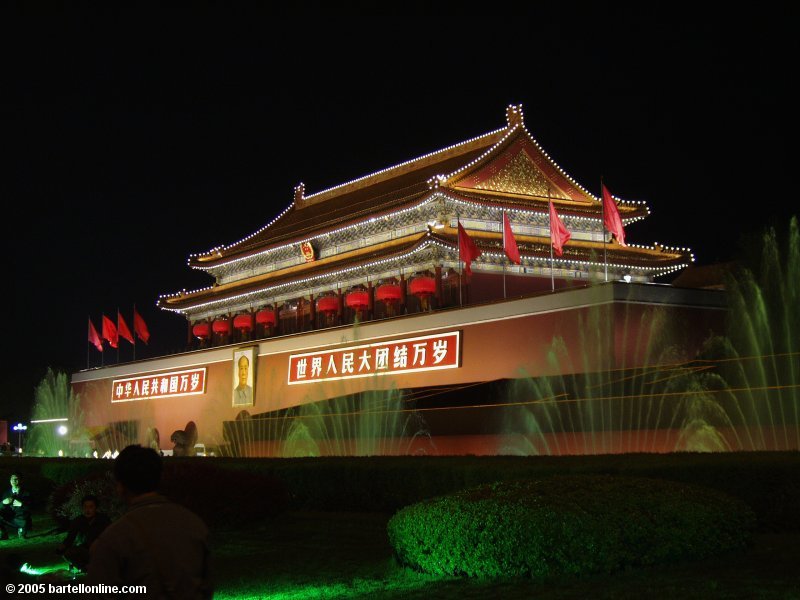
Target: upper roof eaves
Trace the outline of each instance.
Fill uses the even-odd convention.
[[[189,266],[201,269],[210,269],[234,255],[246,254],[257,248],[262,249],[297,238],[306,237],[314,230],[320,230],[392,205],[397,205],[418,198],[429,190],[428,180],[439,174],[451,172],[472,161],[503,138],[509,130],[507,126],[356,179],[306,196],[304,186],[300,183],[295,189],[295,199],[284,211],[264,227],[231,245],[215,247],[206,252],[189,255]]]
[[[281,214],[256,232],[230,245],[217,247],[203,253],[189,255],[189,265],[194,269],[211,270],[227,262],[270,251],[278,247],[307,240],[345,225],[358,222],[417,201],[433,189],[454,185],[457,189],[465,176],[491,161],[515,140],[524,139],[533,153],[541,156],[555,182],[563,189],[569,189],[568,198],[589,205],[599,205],[599,199],[570,177],[541,147],[525,127],[521,105],[509,105],[506,110],[507,126],[482,135],[307,196],[302,182],[295,189],[295,199]]]

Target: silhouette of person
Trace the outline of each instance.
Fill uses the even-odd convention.
[[[246,405],[253,405],[253,390],[251,386],[247,385],[249,366],[249,360],[246,356],[242,355],[239,359],[237,364],[238,368],[238,375],[239,383],[233,390],[233,406]]]
[[[157,493],[162,471],[162,458],[152,449],[136,445],[126,447],[115,460],[114,469],[118,493],[128,505],[128,511],[118,520],[105,529],[91,547],[87,581],[88,585],[144,585],[147,589],[147,596],[155,598],[213,598],[209,564],[208,529],[200,518],[192,512]]]

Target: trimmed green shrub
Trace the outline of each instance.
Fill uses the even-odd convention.
[[[165,460],[160,491],[170,499],[187,507],[203,519],[209,527],[244,525],[276,516],[288,507],[288,496],[284,485],[275,478],[261,473],[230,469],[218,466],[211,460],[191,458]]]
[[[61,527],[65,528],[71,520],[82,514],[82,501],[85,496],[90,495],[96,496],[98,500],[98,510],[113,520],[119,518],[125,509],[125,505],[117,493],[116,486],[111,470],[97,472],[65,484],[57,488],[51,496],[49,505],[51,514]]]
[[[602,474],[663,479],[712,488],[746,502],[757,514],[759,531],[800,532],[800,452],[763,452],[593,455],[589,456],[508,456],[340,457],[293,459],[165,458],[165,464],[187,460],[206,461],[216,468],[265,476],[283,482],[291,505],[297,509],[332,511],[362,511],[392,513],[415,502],[498,480],[540,479],[555,475]],[[64,483],[98,470],[105,471],[114,468],[111,460],[51,458],[0,458],[0,484],[7,485],[10,470],[21,470],[32,491],[36,488],[36,498],[43,504],[54,483]]]
[[[622,568],[699,558],[744,547],[750,542],[755,525],[755,515],[746,504],[714,490],[661,480],[597,475],[568,475],[540,479],[493,483],[425,501],[405,508],[394,515],[388,525],[389,538],[399,562],[427,573],[487,578],[508,577],[529,577],[539,580],[559,575],[579,575],[598,572],[611,572]]]
[[[211,527],[223,525],[239,525],[275,516],[288,507],[288,496],[282,483],[269,475],[237,469],[228,468],[204,459],[188,458],[164,460],[160,490],[163,495],[195,512]],[[55,490],[50,499],[50,512],[63,528],[70,520],[81,514],[81,499],[88,494],[93,494],[98,497],[100,511],[105,513],[113,520],[119,517],[127,508],[117,494],[111,461],[102,461],[109,463],[109,468],[65,484]]]
[[[87,477],[94,473],[106,472],[113,464],[107,460],[64,458],[50,460],[44,459],[41,462],[41,472],[43,476],[53,481],[57,485],[62,485],[69,482]]]

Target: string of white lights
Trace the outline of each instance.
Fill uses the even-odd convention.
[[[303,200],[309,200],[313,198],[386,173],[432,157],[495,135],[506,130],[506,134],[500,140],[478,157],[448,175],[437,175],[428,183],[434,183],[436,187],[483,160],[497,150],[517,130],[521,127],[529,139],[555,169],[572,184],[595,201],[599,201],[597,197],[590,193],[559,166],[540,145],[526,128],[521,105],[511,105],[507,108],[519,113],[520,123],[493,131],[395,165],[374,172],[303,197]],[[189,254],[189,262],[192,258],[211,256],[239,245],[258,235],[271,226],[291,209],[295,204],[294,200],[289,206],[271,221],[261,228],[249,235],[231,244],[217,246],[205,252]],[[617,202],[622,204],[633,205],[646,204],[642,201],[627,201],[611,195]],[[303,184],[301,183],[294,188],[295,193]]]
[[[433,238],[429,232],[418,246],[407,253],[331,272],[309,277],[216,300],[191,305],[180,309],[176,309],[160,306],[164,310],[184,314],[190,310],[196,310],[210,306],[233,302],[239,299],[260,295],[275,295],[279,290],[302,284],[322,280],[320,279],[335,277],[408,258],[432,245],[438,246],[443,249],[453,252],[458,252],[457,245],[444,243]],[[686,267],[689,263],[659,267],[650,267],[637,266],[615,263],[608,263],[609,267],[655,273],[662,275],[670,273]],[[554,259],[555,263],[601,267],[607,263],[577,259]],[[481,254],[488,257],[497,258],[502,258],[504,254],[487,251]],[[520,255],[531,263],[542,259],[542,257],[531,255]],[[213,288],[209,287],[187,292],[183,291],[184,295],[192,295],[206,291]],[[161,295],[158,300],[173,298],[182,294]],[[475,263],[480,263],[480,259],[476,259]]]
[[[370,217],[333,230],[265,249],[248,255],[217,262],[210,266],[192,265],[192,259],[199,257],[212,259],[215,254],[222,260],[222,252],[248,241],[273,225],[295,206],[294,201],[277,216],[259,230],[232,244],[218,246],[204,253],[191,254],[188,261],[190,268],[208,271],[247,261],[328,236],[332,236],[348,230],[360,228],[381,219],[390,219],[411,211],[415,211],[441,198],[466,207],[487,208],[487,204],[455,196],[451,189],[446,192],[440,186],[498,151],[510,137],[522,128],[527,138],[550,164],[554,168],[574,186],[597,203],[598,198],[586,190],[562,169],[541,147],[525,126],[521,105],[510,105],[507,110],[516,117],[513,124],[510,116],[506,127],[473,138],[320,191],[306,197],[302,196],[303,184],[299,184],[295,189],[295,198],[301,197],[300,201],[308,200],[411,164],[496,135],[505,131],[502,138],[479,156],[448,175],[437,175],[429,181],[435,191],[411,206],[377,217]],[[192,309],[278,289],[336,275],[399,259],[394,257],[388,259],[288,283],[187,307]],[[646,215],[622,218],[623,224],[628,225],[643,219],[650,214],[650,210],[644,201],[626,201],[613,196],[618,203],[646,210]],[[653,246],[630,244],[629,247],[651,251],[690,253],[688,248],[661,246],[656,242]],[[201,294],[219,286],[211,285],[189,292],[184,289],[179,292],[160,295],[157,304],[175,297]],[[638,267],[612,263],[608,266],[658,272],[667,269],[671,272],[687,265],[668,267]],[[603,219],[600,215],[586,217],[566,214],[564,218],[569,223],[591,222],[596,223]],[[511,215],[544,215],[548,211],[531,209],[513,208],[506,211]],[[558,262],[590,265],[606,264],[589,261],[555,259]],[[416,249],[400,258],[410,256],[420,249]],[[161,308],[184,313],[182,309]],[[429,242],[439,245],[434,239]],[[494,258],[493,252],[486,255]],[[692,263],[694,256],[690,255]]]
[[[220,268],[286,249],[307,242],[313,242],[328,236],[335,235],[345,231],[362,227],[366,224],[373,223],[379,219],[375,217],[370,217],[364,220],[329,231],[265,249],[261,251],[241,257],[232,258],[228,260],[214,263],[213,268]],[[416,210],[434,201],[443,196],[459,204],[481,207],[486,206],[479,202],[460,199],[438,190],[423,198],[418,202],[409,207],[392,212],[379,218],[388,219]],[[564,219],[574,222],[599,222],[603,219],[599,216],[585,217],[567,214]],[[544,210],[530,210],[517,208],[507,210],[510,215],[516,214],[523,215],[542,215],[549,214]],[[622,218],[624,225],[629,225],[645,218],[645,216]],[[207,266],[190,264],[190,269],[207,271],[213,267]],[[644,204],[644,202],[637,202],[637,204]],[[650,209],[646,207],[649,215]]]
[[[324,189],[311,195],[303,196],[303,200],[307,201],[318,196],[349,186],[406,166],[475,142],[502,132],[506,128],[503,128],[457,143],[424,155],[394,165],[332,187]],[[289,211],[295,204],[294,200],[289,206],[270,222],[255,232],[231,244],[217,246],[205,252],[189,254],[189,262],[192,258],[210,256],[241,244],[253,238],[268,228]],[[295,192],[302,185],[302,182],[294,188]]]

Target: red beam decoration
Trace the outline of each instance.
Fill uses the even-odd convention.
[[[114,379],[112,383],[112,393],[111,402],[116,403],[159,398],[204,394],[206,387],[206,367],[123,379]]]
[[[456,368],[460,368],[460,331],[451,332],[363,345],[351,346],[330,350],[293,355],[289,356],[288,384],[291,385],[365,377],[398,374]]]

